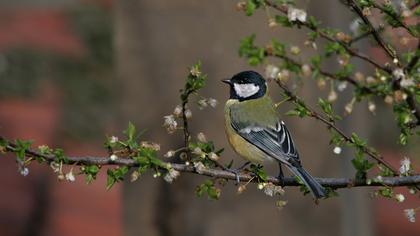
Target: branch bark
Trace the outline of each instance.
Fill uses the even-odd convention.
[[[381,186],[393,187],[400,186],[414,186],[420,184],[420,175],[413,175],[410,176],[383,177],[381,182],[372,181],[369,184],[367,180],[348,178],[315,178],[321,185],[335,189],[342,188]],[[75,156],[71,157],[67,157],[69,165],[76,165],[80,166],[85,165],[112,166],[119,166],[136,167],[139,165],[132,159],[128,158],[120,158],[114,161],[113,161],[108,157],[86,156],[78,157]],[[229,180],[236,180],[236,175],[230,171],[212,168],[203,168],[199,170],[190,165],[185,164],[173,163],[169,163],[173,169],[181,172],[192,173],[198,175],[206,176],[214,178],[219,178]],[[55,155],[45,155],[33,150],[26,150],[26,155],[32,157],[44,158],[48,163],[55,161]],[[240,182],[257,182],[256,178],[250,173],[239,173],[238,175]],[[284,177],[283,186],[300,186],[296,179],[291,177]],[[5,152],[15,152],[16,145],[12,142],[8,142]],[[277,177],[270,176],[266,179],[276,185],[281,184]],[[8,141],[1,137],[0,137],[1,141]]]
[[[390,74],[392,73],[392,70],[389,68],[381,65],[377,62],[372,59],[368,56],[356,51],[356,50],[352,48],[347,44],[343,42],[332,37],[323,31],[322,31],[316,27],[311,26],[309,23],[305,22],[301,22],[300,24],[316,33],[326,40],[331,42],[335,42],[341,45],[350,55],[361,59],[367,62],[377,68]],[[263,0],[266,5],[271,7],[277,10],[286,15],[287,15],[288,11],[288,6],[284,5],[278,5],[273,2],[274,1],[267,0]]]
[[[346,142],[355,144],[354,143],[350,137],[346,135],[343,131],[336,126],[333,121],[331,121],[318,113],[304,104],[304,102],[299,98],[290,90],[289,90],[287,86],[278,80],[275,81],[288,97],[289,96],[292,101],[299,104],[303,104],[309,112],[309,116],[314,118],[320,121],[326,125],[328,129],[332,129],[338,133]],[[398,174],[398,170],[396,169],[389,163],[379,154],[375,152],[368,147],[365,147],[362,149],[364,153],[368,155],[379,163],[383,165],[392,171],[396,177]]]

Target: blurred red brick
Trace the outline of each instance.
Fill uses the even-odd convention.
[[[83,45],[79,38],[71,31],[71,28],[63,11],[59,10],[43,9],[21,9],[19,8],[15,10],[5,9],[0,10],[0,52],[12,48],[21,48],[23,47],[49,51],[68,55],[79,56],[83,54],[84,50]]]

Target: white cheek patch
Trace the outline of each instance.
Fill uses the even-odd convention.
[[[260,87],[252,83],[244,84],[240,84],[234,83],[234,88],[236,93],[239,97],[246,98],[251,96],[259,92]]]

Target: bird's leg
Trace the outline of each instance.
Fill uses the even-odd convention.
[[[235,184],[238,185],[240,182],[239,175],[242,170],[251,163],[248,161],[238,168],[234,169],[226,169],[226,171],[228,171],[234,174],[235,174],[236,182]]]
[[[284,176],[282,168],[280,161],[278,164],[279,168],[279,172],[278,179],[280,183],[281,187],[284,187],[285,183],[284,182]]]
[[[248,166],[251,162],[248,161],[246,162],[241,166],[238,168],[236,169],[238,170],[242,170]]]

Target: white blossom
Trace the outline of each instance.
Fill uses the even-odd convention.
[[[112,144],[114,144],[118,142],[119,141],[118,137],[115,136],[111,136],[110,140],[108,141]]]
[[[160,144],[152,142],[142,141],[140,145],[143,148],[147,148],[151,149],[155,151],[160,151]]]
[[[202,162],[194,162],[194,167],[197,173],[199,174],[203,174],[206,169],[206,168]]]
[[[167,115],[169,116],[164,116],[164,127],[166,127],[168,132],[171,133],[173,133],[177,128],[177,124],[178,126],[176,119],[175,121],[175,117],[172,115]]]
[[[29,173],[29,169],[26,167],[21,167],[20,170],[20,174],[23,176],[27,176]]]
[[[376,79],[374,77],[370,76],[369,75],[366,79],[366,82],[369,84],[375,83],[376,81]]]
[[[405,196],[402,194],[397,194],[396,193],[395,198],[398,202],[403,202],[405,200]]]
[[[212,98],[209,98],[208,97],[207,102],[211,107],[215,108],[217,106],[218,102],[216,99]]]
[[[284,69],[279,72],[281,73],[278,73],[277,78],[279,80],[285,82],[287,82],[290,77],[290,71],[286,69]]]
[[[356,72],[354,75],[355,79],[359,82],[360,82],[364,81],[365,77],[363,73],[359,72]]]
[[[190,109],[186,109],[185,112],[185,117],[188,119],[192,118],[192,111]]]
[[[207,99],[202,99],[198,101],[199,109],[202,109],[207,107],[208,106]]]
[[[261,190],[265,187],[266,183],[259,183],[257,186],[258,189]]]
[[[312,71],[311,67],[307,64],[303,64],[301,68],[302,72],[302,73],[305,77],[309,77],[312,73]]]
[[[346,114],[351,114],[353,110],[353,107],[354,103],[352,102],[349,103],[345,105],[345,110]]]
[[[170,170],[169,168],[169,170],[164,177],[164,180],[169,183],[172,183],[180,174],[180,172],[171,168]]]
[[[237,190],[237,194],[239,194],[243,193],[246,189],[246,185],[240,185]]]
[[[383,181],[383,177],[379,175],[377,176],[373,179],[375,182],[382,183]]]
[[[116,161],[118,158],[118,156],[114,154],[113,153],[110,157],[111,162],[112,161]]]
[[[356,18],[356,19],[352,21],[349,27],[351,32],[352,32],[353,35],[357,35],[359,33],[360,25],[363,24],[361,20],[358,18]]]
[[[392,104],[393,102],[393,97],[389,95],[387,95],[384,100],[385,103],[388,104]]]
[[[283,187],[275,185],[271,183],[269,183],[264,186],[264,193],[269,196],[272,197],[276,195],[283,195],[284,193]]]
[[[209,158],[210,159],[214,161],[218,161],[220,159],[220,155],[219,157],[216,153],[212,152],[208,154]]]
[[[281,210],[282,209],[284,208],[285,205],[286,207],[287,201],[279,200],[277,201],[276,202],[276,207]]]
[[[327,99],[329,102],[333,102],[337,100],[337,96],[338,97],[336,92],[334,91],[336,90],[331,90],[329,94]]]
[[[203,132],[199,132],[197,135],[197,138],[199,142],[203,143],[207,143],[207,140],[205,134]]]
[[[326,83],[325,79],[320,78],[320,79],[317,80],[317,84],[318,88],[322,90],[326,87]]]
[[[136,170],[137,171],[133,171],[130,176],[130,182],[133,182],[137,180],[140,176],[140,172]]]
[[[277,66],[270,64],[266,66],[265,71],[265,76],[270,79],[274,79],[277,78],[278,74],[279,74],[280,70]]]
[[[54,172],[54,173],[58,173],[60,170],[60,164],[56,162],[52,162],[51,161],[50,166]]]
[[[333,152],[338,155],[339,154],[342,152],[342,148],[338,146],[336,146],[335,148],[334,146]]]
[[[299,47],[297,46],[292,46],[290,49],[291,53],[295,55],[298,55],[300,52],[301,51]]]
[[[275,19],[271,18],[268,20],[268,24],[270,28],[276,27],[278,25]]]
[[[415,221],[415,217],[416,213],[414,209],[405,209],[404,212],[406,217],[408,218],[409,222],[410,222],[414,223]]]
[[[341,82],[340,82],[337,87],[337,90],[341,92],[345,90],[347,87],[348,83],[345,81]]]
[[[307,14],[304,10],[295,8],[293,7],[289,7],[288,10],[287,17],[288,15],[288,20],[291,22],[298,21],[303,23],[306,22]]]
[[[393,75],[395,79],[399,80],[400,79],[404,79],[405,77],[405,75],[403,69],[399,68],[398,68],[394,70],[393,69],[392,75]]]
[[[75,181],[75,177],[72,170],[65,175],[65,179],[70,182],[74,182]]]
[[[164,153],[164,157],[169,158],[173,157],[174,156],[176,152],[173,150],[169,150],[165,155]]]
[[[399,170],[400,174],[405,175],[409,174],[411,167],[411,162],[409,158],[405,157],[400,161],[400,166]]]
[[[376,106],[374,102],[370,101],[368,103],[368,110],[373,113],[374,111],[375,113],[376,107]]]
[[[403,78],[400,82],[400,86],[404,88],[407,88],[415,85],[415,83],[413,79],[411,78]]]
[[[380,79],[382,82],[386,82],[387,78],[386,76],[381,76]]]
[[[179,117],[181,116],[182,112],[182,106],[181,105],[177,105],[174,110],[173,112],[174,116]]]
[[[203,156],[203,158],[205,154],[200,147],[195,147],[192,152],[194,154],[198,155],[199,156]]]
[[[195,66],[191,68],[190,73],[192,75],[196,77],[200,76],[201,75],[201,71],[196,67]]]

